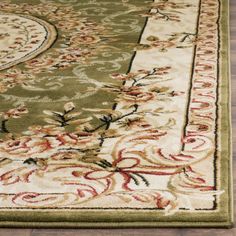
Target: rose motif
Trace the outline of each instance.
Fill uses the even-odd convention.
[[[46,135],[55,136],[53,135],[58,135],[62,132],[64,132],[64,128],[62,127],[55,127],[51,125],[39,126],[41,125],[36,125],[34,126],[30,126],[28,129],[28,131],[25,131],[24,134],[29,135],[34,135],[42,137]]]
[[[98,37],[91,35],[75,35],[77,36],[73,36],[70,40],[71,43],[76,45],[81,44],[93,44],[98,42],[99,41],[100,41],[99,37]]]
[[[43,136],[45,137],[39,136],[23,136],[18,139],[13,140],[13,139],[8,140],[0,143],[0,153],[11,158],[18,158],[19,156],[24,159],[25,158],[35,158],[33,157],[42,158],[47,158],[61,150],[65,150],[73,148],[75,149],[82,148],[93,145],[96,139],[93,134],[82,134],[78,135],[73,133],[61,133],[54,136],[49,137]]]
[[[160,40],[157,41],[153,43],[152,44],[153,48],[154,47],[160,48],[160,51],[165,52],[167,47],[168,48],[174,47],[176,46],[175,42],[169,41],[158,41]]]
[[[79,21],[74,19],[70,20],[68,19],[65,21],[66,20],[60,21],[56,24],[59,29],[64,30],[70,30],[74,29],[74,28],[79,26],[81,24],[78,22]]]
[[[79,61],[79,60],[82,56],[81,52],[79,53],[70,53],[63,55],[59,57],[62,61],[69,62],[75,62]]]
[[[142,91],[138,89],[133,89],[135,90],[128,91],[125,93],[124,94],[121,99],[128,102],[139,103],[146,102],[150,100],[153,100],[155,97],[154,93],[150,92],[148,92]]]
[[[45,57],[46,56],[42,57],[41,57],[33,59],[27,62],[26,63],[26,67],[31,68],[33,69],[35,73],[39,72],[44,69],[50,68],[55,64],[55,60],[51,58]]]
[[[20,138],[15,140],[9,140],[1,143],[0,146],[0,153],[7,155],[11,157],[18,157],[25,158],[32,157],[32,155],[43,153],[43,152],[48,151],[49,151],[60,144],[59,143],[56,139],[51,138],[31,137],[24,136]]]
[[[10,118],[19,118],[24,114],[28,113],[28,109],[24,106],[19,106],[19,107],[11,109],[3,113],[4,120],[5,118],[6,120]]]

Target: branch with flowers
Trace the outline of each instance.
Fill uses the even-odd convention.
[[[180,17],[177,15],[182,13],[181,11],[177,11],[178,9],[182,9],[192,7],[195,5],[191,4],[190,4],[182,2],[178,3],[167,0],[162,0],[160,1],[151,3],[152,7],[152,8],[150,12],[145,14],[143,14],[143,16],[152,18],[157,20],[162,19],[166,21],[171,21],[180,22]]]
[[[112,78],[117,79],[123,81],[120,85],[112,84],[105,85],[103,89],[118,94],[117,101],[122,101],[128,99],[128,108],[129,112],[123,114],[119,110],[115,110],[117,104],[111,109],[94,109],[84,108],[83,110],[102,113],[103,114],[94,114],[102,123],[96,127],[90,128],[85,127],[84,131],[92,133],[97,131],[101,129],[108,130],[111,124],[114,123],[122,124],[123,120],[128,119],[130,123],[133,119],[137,121],[137,117],[135,118],[128,118],[138,114],[143,115],[145,114],[141,111],[138,112],[139,104],[144,102],[153,97],[157,94],[162,95],[166,94],[170,96],[174,96],[176,95],[174,91],[168,91],[168,88],[164,87],[152,87],[149,86],[153,84],[151,80],[159,78],[159,79],[164,75],[168,74],[170,67],[166,66],[161,68],[155,68],[149,71],[145,70],[140,70],[136,73],[120,74],[116,73],[112,74]],[[141,88],[147,86],[151,87],[150,88],[148,92],[143,92]],[[101,138],[103,144],[104,138],[104,132]],[[148,84],[142,82],[147,80],[150,81]],[[105,111],[106,115],[103,115]]]
[[[195,43],[197,39],[197,35],[196,33],[184,32],[176,32],[178,33],[173,33],[166,39],[160,39],[159,37],[152,35],[151,35],[146,38],[147,42],[148,43],[142,44],[140,44],[136,46],[136,50],[147,50],[155,48],[159,49],[160,52],[166,52],[171,48],[185,48],[192,47],[194,43]]]

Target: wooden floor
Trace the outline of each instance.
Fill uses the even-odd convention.
[[[97,230],[91,229],[92,230],[84,229],[79,230],[71,229],[66,230],[58,229],[0,229],[0,236],[51,236],[115,236],[236,236],[236,223],[234,229],[168,229],[112,229],[95,229]],[[230,8],[231,14],[231,56],[232,90],[232,96],[233,136],[233,144],[234,148],[233,152],[235,157],[236,151],[236,0],[230,0],[231,4]],[[234,162],[234,181],[235,203],[236,201],[236,162]],[[236,212],[235,214],[235,220],[236,218]]]

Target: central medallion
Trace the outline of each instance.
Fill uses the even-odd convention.
[[[25,15],[9,14],[0,14],[0,70],[6,69],[23,62],[31,59],[35,57],[41,53],[46,50],[53,44],[56,39],[57,33],[55,27],[47,22],[41,19],[34,17]]]

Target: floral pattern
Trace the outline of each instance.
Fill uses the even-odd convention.
[[[0,81],[0,92],[6,92],[10,86],[11,88],[17,85],[23,85],[35,80],[36,75],[55,71],[59,69],[63,70],[74,65],[74,63],[84,63],[98,50],[98,46],[101,40],[101,37],[105,37],[105,31],[104,27],[86,19],[80,17],[80,12],[74,10],[69,4],[65,5],[53,2],[47,2],[47,7],[42,3],[34,5],[24,3],[20,4],[12,4],[6,1],[0,3],[1,10],[7,13],[21,14],[23,12],[26,16],[31,15],[35,15],[39,17],[46,17],[49,22],[55,26],[55,28],[59,30],[60,38],[57,43],[60,43],[60,47],[54,47],[49,53],[40,55],[40,56],[27,61],[25,64],[24,70],[17,69],[19,74],[23,74],[25,75],[16,81],[12,80],[4,81],[6,80]],[[10,69],[5,72],[5,78],[11,78],[12,73],[12,69]],[[34,45],[36,39],[32,36],[33,41],[30,43]],[[20,44],[20,42],[16,42],[16,46]],[[96,44],[96,51],[95,49]]]
[[[214,172],[205,173],[204,166],[213,164],[216,145],[215,141],[217,69],[215,65],[217,34],[217,1],[211,0],[212,6],[208,8],[208,1],[202,1],[197,32],[176,32],[172,24],[182,24],[187,10],[193,11],[196,15],[197,1],[190,3],[164,0],[151,3],[149,12],[141,15],[149,19],[140,43],[133,49],[137,51],[130,70],[126,73],[108,73],[113,82],[103,83],[99,92],[106,92],[115,97],[113,107],[98,108],[88,104],[78,111],[75,101],[62,104],[60,109],[42,109],[40,122],[19,133],[14,131],[14,124],[30,113],[30,108],[23,105],[4,110],[0,113],[1,117],[0,164],[2,168],[0,175],[0,183],[3,188],[8,186],[17,187],[13,197],[0,195],[3,207],[14,207],[47,209],[78,208],[82,207],[108,209],[114,207],[126,209],[128,204],[130,208],[163,210],[167,216],[182,210],[215,210],[213,206],[216,199],[223,191],[214,183]],[[5,1],[0,4],[2,11],[37,15],[45,18],[55,26],[61,36],[57,46],[37,57],[29,60],[20,68],[9,68],[0,75],[1,82],[0,89],[2,93],[19,84],[23,85],[29,80],[35,80],[35,75],[49,73],[53,74],[55,70],[67,70],[75,63],[88,63],[89,58],[93,56],[103,44],[103,37],[108,33],[107,29],[93,21],[80,17],[80,13],[71,6],[49,1],[47,9],[42,2],[34,6],[27,4],[13,4]],[[179,85],[174,75],[181,76],[176,72],[177,58],[170,58],[172,50],[178,50],[191,59],[193,47],[196,51],[196,57],[193,64],[193,75],[191,88]],[[166,37],[158,36],[158,32],[154,31],[155,35],[149,34],[149,23],[162,24],[171,30]],[[163,55],[164,51],[168,58],[157,64],[154,54]],[[166,145],[172,136],[174,141],[170,147]],[[138,59],[147,56],[146,62]],[[210,12],[206,18],[205,11]],[[190,66],[183,69],[189,71]],[[24,191],[20,186],[26,186]],[[59,192],[52,194],[51,190]],[[184,64],[180,64],[181,70]]]

